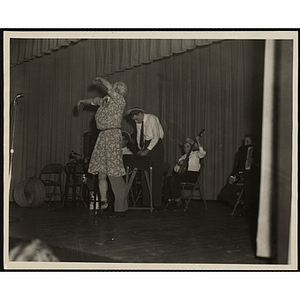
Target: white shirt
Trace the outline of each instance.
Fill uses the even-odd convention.
[[[164,137],[164,132],[158,118],[155,116],[151,114],[144,114],[144,120],[143,118],[144,126],[144,139],[148,141],[151,140],[150,144],[148,145],[147,149],[151,151],[154,148],[158,141]],[[137,130],[137,140],[138,146],[141,150],[140,143],[140,136],[142,123],[138,123],[136,124]]]
[[[201,167],[200,163],[200,159],[205,157],[206,153],[206,151],[202,148],[204,147],[199,147],[199,150],[195,151],[193,151],[190,153],[188,165],[188,171],[198,172],[199,171]],[[177,172],[179,171],[180,167],[179,165],[178,167],[178,163],[186,158],[187,154],[184,154],[184,155],[180,157],[177,163],[174,168],[174,171]]]

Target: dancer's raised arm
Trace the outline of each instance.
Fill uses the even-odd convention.
[[[83,99],[78,101],[77,105],[77,109],[79,110],[83,110],[85,106],[92,105],[96,106],[97,105],[102,105],[104,99],[105,100],[109,98],[109,96],[105,96],[104,98],[99,98],[99,97],[88,99]]]
[[[84,108],[84,106],[91,105],[91,103],[93,99],[82,99],[84,100],[79,100],[77,104],[77,109],[79,110],[83,110]]]
[[[106,90],[110,90],[112,88],[112,84],[110,83],[105,79],[101,77],[97,77],[93,80],[93,84],[95,85],[99,85],[101,83],[108,89]]]

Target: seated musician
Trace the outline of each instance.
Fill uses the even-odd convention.
[[[229,177],[226,185],[221,189],[219,197],[220,200],[223,201],[233,207],[237,200],[240,192],[244,187],[244,205],[240,207],[241,211],[241,215],[247,213],[250,207],[258,197],[259,177],[259,170],[258,166],[259,162],[259,156],[257,152],[257,149],[254,144],[252,135],[248,134],[244,138],[243,144],[239,149],[236,156],[234,168]]]
[[[122,131],[122,152],[123,156],[126,155],[132,155],[133,153],[130,148],[132,147],[130,147],[131,141],[131,137],[128,132],[124,131]]]
[[[185,154],[180,157],[174,168],[171,176],[166,177],[165,186],[165,197],[169,204],[172,204],[173,209],[177,209],[181,207],[181,191],[180,182],[186,182],[195,183],[199,175],[199,171],[201,167],[200,160],[206,156],[206,152],[200,142],[200,138],[198,135],[196,138],[196,142],[189,138],[186,139],[182,146]],[[186,165],[186,171],[182,173],[185,163]]]

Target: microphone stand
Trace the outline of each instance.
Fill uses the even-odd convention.
[[[21,95],[17,95],[14,99],[12,105],[13,103],[13,108],[11,114],[11,131],[10,150],[10,158],[9,171],[9,175],[10,189],[11,187],[11,183],[12,167],[14,151],[14,144],[15,128],[17,112],[17,104],[18,104],[17,100],[20,96]],[[9,222],[19,221],[19,219],[14,217],[9,216]]]
[[[17,101],[18,97],[16,96],[13,102],[13,109],[11,115],[12,124],[11,133],[10,151],[10,162],[9,169],[10,177],[11,179],[12,166],[12,162],[14,151],[14,144],[15,126],[16,122],[17,108]]]

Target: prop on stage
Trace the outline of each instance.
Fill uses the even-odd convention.
[[[129,207],[129,209],[142,210],[150,210],[152,213],[154,209],[153,204],[153,163],[150,159],[150,157],[143,157],[135,155],[125,155],[123,156],[124,160],[124,165],[126,169],[126,184],[127,188],[126,193],[128,195],[130,190],[138,171],[144,172],[150,196],[150,207],[136,207],[136,202],[134,199],[133,207]]]
[[[100,210],[100,199],[101,201],[100,193],[98,185],[98,175],[95,175],[88,173],[89,158],[81,154],[77,153],[72,150],[69,156],[71,160],[65,167],[66,177],[65,194],[63,204],[65,206],[69,196],[69,189],[72,188],[72,200],[83,203],[86,208],[89,202],[89,209],[94,212],[95,216]]]
[[[68,199],[68,194],[69,188],[72,188],[72,201],[82,201],[86,207],[86,200],[90,201],[93,207],[90,207],[91,210],[99,210],[100,192],[99,194],[97,175],[88,174],[88,167],[89,159],[83,155],[72,151],[69,156],[72,162],[67,163],[65,167],[66,175],[67,175],[66,179],[65,194],[63,202],[63,206],[65,206]],[[128,195],[138,172],[144,172],[150,196],[150,207],[137,207],[135,199],[132,206],[128,209],[145,210],[150,210],[152,213],[154,209],[153,204],[153,193],[152,195],[153,187],[153,163],[150,159],[150,157],[142,157],[135,155],[123,155],[126,172],[125,180],[126,184],[126,195]]]
[[[44,200],[46,196],[45,186],[43,184],[39,179],[35,177],[30,177],[32,178],[27,178],[26,180],[21,182],[14,188],[14,192],[13,193],[15,202],[21,207],[38,207],[43,204]]]
[[[87,190],[86,184],[87,186],[88,166],[88,159],[81,154],[77,153],[72,150],[69,156],[71,161],[65,165],[66,178],[65,193],[62,206],[65,206],[68,199],[69,193],[69,188],[72,188],[72,201],[82,201],[86,208],[87,206],[85,202],[84,196]]]

